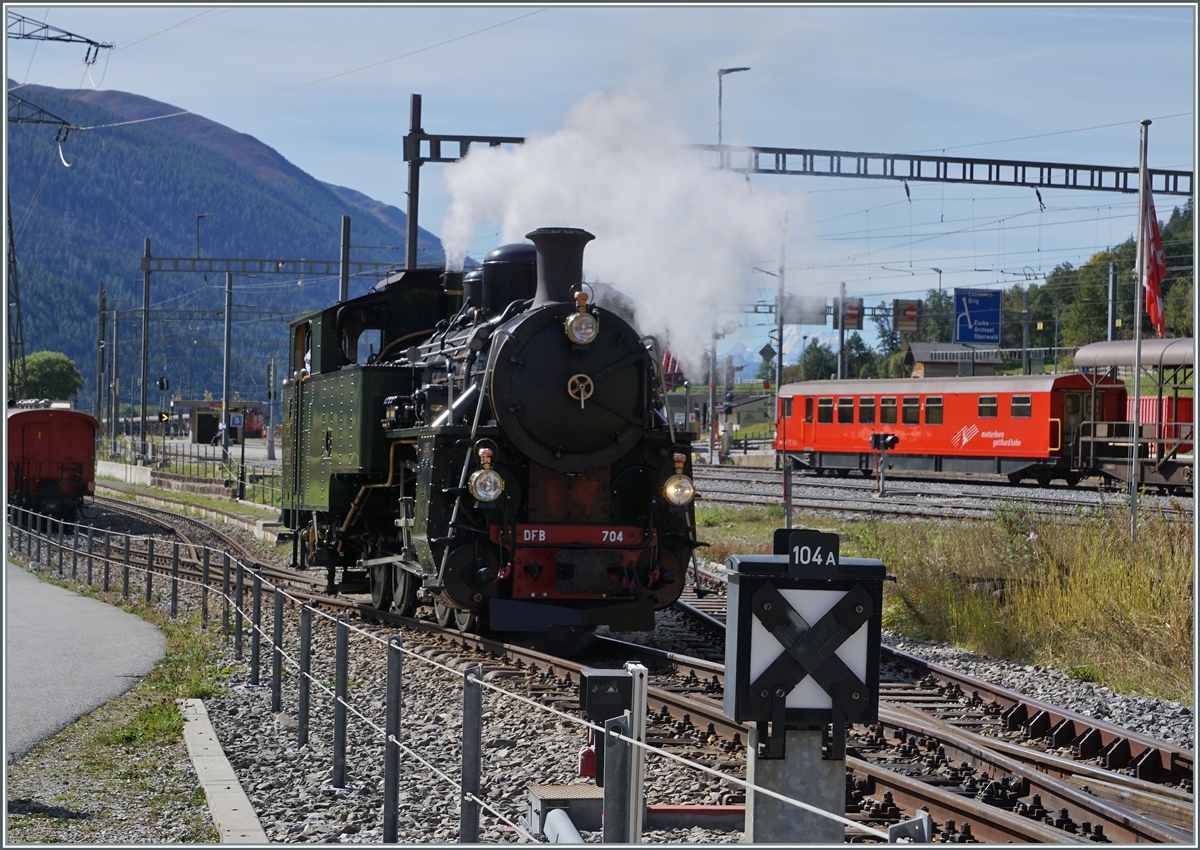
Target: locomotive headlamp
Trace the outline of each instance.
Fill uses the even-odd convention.
[[[472,495],[480,502],[492,502],[496,500],[502,495],[504,488],[504,482],[502,476],[491,468],[491,459],[494,453],[490,448],[481,447],[478,452],[482,467],[474,472],[470,477],[468,483],[468,488]]]
[[[682,472],[685,459],[685,455],[676,453],[673,457],[676,473],[667,480],[664,486],[664,495],[668,502],[677,507],[683,507],[691,502],[695,494],[695,487],[691,479]]]
[[[598,319],[586,310],[587,294],[581,291],[576,293],[575,298],[577,305],[577,311],[569,316],[565,322],[565,330],[568,337],[575,345],[588,345],[597,338],[599,329]]]

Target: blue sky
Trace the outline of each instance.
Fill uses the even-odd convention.
[[[256,137],[316,177],[404,208],[406,173],[401,153],[411,92],[424,95],[424,128],[431,133],[554,134],[575,106],[589,95],[644,97],[664,124],[692,143],[717,141],[717,68],[748,65],[752,70],[725,78],[724,129],[726,143],[907,153],[924,152],[1111,165],[1136,165],[1141,118],[1150,118],[1150,166],[1191,170],[1195,153],[1196,20],[1194,6],[629,6],[492,6],[473,7],[9,6],[16,12],[116,46],[85,73],[82,46],[9,41],[7,75],[21,82],[124,90],[177,105]],[[1043,189],[1044,213],[1030,190],[911,184],[911,203],[898,182],[757,176],[745,189],[788,211],[787,276],[790,291],[833,295],[841,282],[868,303],[917,296],[942,281],[943,286],[999,287],[1086,257],[1130,236],[1137,220],[1133,196]],[[443,184],[444,165],[423,167],[420,223],[438,233],[451,198]],[[774,279],[748,269],[731,286],[740,302],[772,298]],[[470,251],[477,258],[496,245],[501,222],[479,222]],[[743,315],[737,341],[756,351],[767,331]],[[1157,210],[1163,219],[1178,200],[1160,196]],[[832,329],[804,328],[819,337]]]

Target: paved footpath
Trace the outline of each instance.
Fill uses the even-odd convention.
[[[82,716],[129,690],[151,671],[166,649],[166,639],[154,625],[115,607],[44,582],[21,567],[5,561],[5,755],[8,764],[38,743],[57,733]]]

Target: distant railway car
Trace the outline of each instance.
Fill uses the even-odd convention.
[[[1057,477],[1072,486],[1096,468],[1082,457],[1082,436],[1097,422],[1123,421],[1126,408],[1125,385],[1113,377],[1074,373],[1049,375],[797,382],[781,387],[775,448],[788,454],[796,468],[845,475],[856,469],[867,475],[874,471],[875,457],[870,438],[873,433],[891,433],[899,442],[886,456],[890,469],[1005,474],[1014,484],[1028,477],[1044,486]],[[1086,449],[1103,453],[1107,450],[1089,442]]]
[[[75,519],[86,495],[95,493],[95,436],[100,424],[91,415],[77,411],[45,408],[9,410],[7,420],[7,439],[8,455],[7,488],[9,504],[69,520]]]

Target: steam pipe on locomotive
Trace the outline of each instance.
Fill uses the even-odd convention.
[[[487,615],[494,629],[539,631],[553,626],[652,628],[653,612],[678,598],[695,542],[690,433],[677,434],[669,416],[658,410],[666,401],[654,338],[640,336],[624,317],[589,303],[582,279],[582,249],[594,236],[574,228],[547,228],[527,234],[534,245],[505,245],[488,255],[482,270],[462,275],[421,268],[394,275],[364,296],[292,323],[294,360],[314,352],[312,375],[297,375],[289,388],[285,429],[285,522],[304,533],[310,563],[342,570],[342,590],[370,588],[374,604],[411,613],[418,598],[433,602],[438,619],[466,630]],[[380,352],[361,361],[358,339],[368,329],[379,334]],[[369,425],[380,403],[384,411],[382,427]],[[370,499],[377,490],[399,496],[395,501]]]

